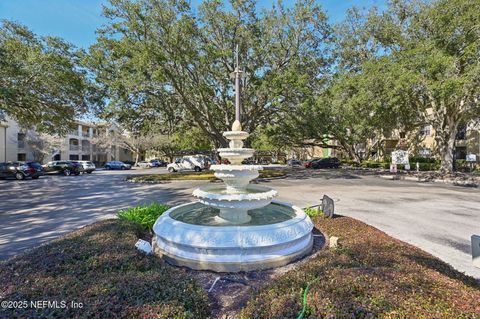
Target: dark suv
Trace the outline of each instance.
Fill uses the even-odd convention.
[[[330,158],[325,158],[317,160],[312,162],[311,167],[315,169],[326,168],[339,168],[340,164],[340,160],[338,158],[334,157],[328,157]]]
[[[33,179],[38,179],[43,173],[43,169],[40,163],[34,162],[5,162],[0,164],[0,178],[6,178],[10,177],[14,178],[18,180],[22,180],[30,176]]]
[[[54,162],[50,162],[44,166],[45,173],[50,174],[62,174],[66,176],[72,175],[72,174],[76,175],[80,175],[81,172],[83,172],[83,167],[80,163],[72,161],[52,161]]]

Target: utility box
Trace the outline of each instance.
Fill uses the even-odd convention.
[[[472,234],[471,239],[472,258],[474,266],[480,268],[480,236],[478,235],[473,235]]]

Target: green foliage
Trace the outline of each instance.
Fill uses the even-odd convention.
[[[428,123],[434,128],[437,148],[434,152],[440,155],[442,170],[451,171],[456,130],[459,124],[477,120],[480,116],[480,93],[478,89],[480,81],[480,29],[478,25],[478,13],[480,9],[480,2],[475,0],[456,0],[420,1],[397,0],[390,2],[386,10],[379,12],[374,9],[365,14],[356,9],[349,10],[348,18],[334,28],[333,49],[335,61],[332,77],[316,93],[316,97],[305,103],[298,103],[294,112],[287,112],[282,115],[287,118],[276,126],[276,135],[283,138],[285,145],[320,145],[325,142],[325,136],[335,140],[351,159],[359,161],[369,158],[372,154],[383,155],[383,145],[396,129],[412,133]]]
[[[152,203],[130,208],[123,210],[118,213],[118,216],[120,219],[127,220],[134,222],[140,225],[145,229],[151,231],[155,222],[165,211],[169,209],[169,206],[156,203]]]
[[[304,210],[307,215],[312,218],[317,217],[323,217],[324,215],[324,213],[320,210],[318,208],[308,207],[309,208],[305,208]]]
[[[283,114],[314,93],[326,71],[328,57],[326,45],[330,32],[326,16],[320,6],[309,0],[300,0],[290,9],[279,3],[270,9],[257,10],[255,0],[234,0],[230,7],[217,0],[206,0],[197,8],[191,8],[186,1],[146,0],[113,0],[111,6],[105,7],[104,14],[111,22],[101,29],[96,43],[90,49],[88,64],[95,73],[96,80],[110,99],[104,115],[118,121],[175,132],[181,122],[201,129],[215,146],[226,145],[222,132],[231,128],[234,117],[232,82],[228,75],[234,70],[234,48],[238,43],[241,65],[247,77],[242,89],[243,129],[253,133],[258,126],[282,118]]]
[[[177,148],[181,150],[196,150],[201,151],[208,150],[212,150],[213,146],[211,141],[208,136],[201,129],[197,127],[184,127],[179,129],[174,134],[172,139]]]
[[[389,169],[390,165],[390,163],[378,161],[362,161],[360,165],[361,167],[366,168],[376,168]]]
[[[75,117],[80,117],[92,106],[100,104],[100,100],[88,79],[86,70],[81,67],[82,53],[61,39],[54,37],[39,37],[23,26],[3,19],[0,25],[0,111],[11,117],[24,127],[35,127],[39,130],[51,133],[66,133],[70,128]]]

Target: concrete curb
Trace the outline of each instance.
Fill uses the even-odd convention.
[[[379,175],[380,178],[388,180],[400,180],[413,181],[425,183],[426,182],[442,183],[447,184],[451,184],[456,186],[471,187],[475,187],[475,188],[479,186],[479,183],[474,181],[468,180],[460,180],[438,179],[432,179],[415,177],[411,176],[393,175]]]

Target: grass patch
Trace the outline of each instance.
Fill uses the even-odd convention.
[[[219,180],[214,175],[214,171],[204,171],[200,172],[181,172],[162,174],[133,175],[127,177],[126,180],[133,182],[159,182],[175,180],[201,180],[212,181]],[[265,170],[259,171],[259,178],[277,178],[282,177],[286,175],[286,170],[275,170]]]
[[[304,318],[478,318],[480,314],[480,286],[473,278],[463,275],[445,263],[415,247],[394,239],[382,232],[361,222],[345,217],[330,219],[316,219],[316,225],[324,234],[340,237],[341,246],[336,249],[325,249],[320,251],[316,257],[298,268],[285,274],[262,288],[251,298],[241,313],[240,318],[296,318],[302,309],[303,292],[308,283],[313,283],[309,289],[307,297],[307,307]]]
[[[170,266],[159,259],[139,252],[134,247],[135,241],[145,233],[139,225],[115,218],[90,225],[47,244],[26,252],[4,262],[0,262],[0,295],[2,300],[21,301],[33,301],[37,300],[79,302],[84,306],[80,309],[71,308],[61,309],[50,308],[38,309],[0,309],[0,318],[180,318],[187,319],[207,318],[209,314],[209,305],[208,296],[184,270]]]
[[[128,220],[134,222],[142,226],[146,230],[151,231],[155,222],[158,218],[161,215],[170,208],[169,206],[156,203],[152,203],[141,206],[133,207],[119,212],[118,215],[119,219]]]

